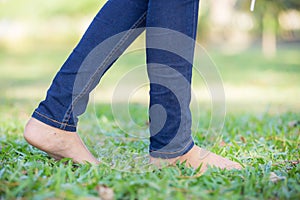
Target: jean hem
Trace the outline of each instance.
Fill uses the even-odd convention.
[[[66,131],[72,132],[76,132],[76,126],[70,125],[60,122],[56,121],[57,120],[52,119],[45,115],[36,111],[34,111],[34,114],[33,112],[32,117],[52,127],[60,129]]]
[[[149,153],[151,157],[157,158],[168,159],[173,158],[184,155],[185,154],[190,151],[193,147],[194,146],[194,142],[192,139],[184,148],[178,151],[172,152],[163,152],[152,150],[151,149]]]

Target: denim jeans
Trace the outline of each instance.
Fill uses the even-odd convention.
[[[147,70],[150,83],[150,102],[149,109],[150,131],[150,144],[149,151],[151,156],[163,158],[173,158],[184,154],[190,150],[194,144],[191,134],[191,114],[189,106],[191,98],[191,87],[192,65],[197,25],[199,0],[109,0],[97,14],[82,38],[63,65],[55,77],[47,93],[46,99],[39,104],[32,117],[53,127],[68,131],[75,132],[79,115],[83,114],[87,106],[90,92],[96,87],[103,75],[134,40],[146,29]],[[183,35],[190,39],[181,39]],[[163,46],[157,49],[156,46]],[[88,62],[87,57],[91,57]]]

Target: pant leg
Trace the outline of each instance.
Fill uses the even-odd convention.
[[[150,127],[150,145],[149,150],[151,156],[163,158],[173,158],[184,154],[190,150],[194,144],[191,134],[191,114],[189,106],[191,99],[191,86],[192,66],[196,33],[197,25],[199,0],[149,0],[146,25],[147,59],[147,68],[150,81],[150,103],[149,107]]]
[[[96,86],[105,72],[123,52],[138,35],[142,32],[142,28],[138,30],[134,28],[145,27],[145,21],[148,4],[148,0],[109,0],[99,12],[96,16],[80,41],[55,77],[47,93],[46,99],[40,103],[38,107],[34,112],[32,116],[37,119],[51,126],[70,131],[76,131],[77,117],[85,111],[89,98],[89,94]]]

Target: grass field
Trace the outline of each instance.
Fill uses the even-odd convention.
[[[196,171],[181,166],[170,168],[164,168],[160,171],[151,171],[146,163],[147,146],[148,142],[146,139],[137,139],[130,134],[122,133],[116,125],[108,105],[103,104],[96,107],[96,114],[102,115],[96,123],[94,119],[95,115],[91,110],[83,117],[81,123],[80,134],[93,152],[102,162],[99,166],[77,165],[67,160],[57,162],[50,158],[44,153],[28,145],[22,137],[23,128],[25,117],[24,111],[28,111],[26,102],[2,102],[1,107],[0,131],[1,135],[1,150],[0,159],[1,165],[0,176],[1,180],[0,193],[2,199],[91,199],[99,197],[99,188],[106,186],[113,189],[115,199],[299,199],[300,195],[299,135],[299,126],[290,126],[290,122],[300,118],[299,113],[290,112],[277,115],[272,115],[265,113],[257,115],[253,114],[229,114],[226,119],[226,123],[221,135],[215,135],[205,132],[205,124],[208,122],[204,120],[198,132],[194,133],[195,140],[199,144],[221,155],[241,162],[246,168],[241,171],[224,171],[216,169],[212,169],[199,178],[192,177]],[[132,111],[138,119],[137,123],[142,123],[144,118],[136,116],[145,116],[146,110],[143,106],[133,106]],[[275,183],[269,179],[271,171],[277,175]],[[146,132],[139,131],[140,138],[146,137]],[[132,132],[137,131],[132,127]],[[100,196],[104,196],[101,192]]]
[[[198,127],[193,133],[196,143],[216,153],[242,163],[246,168],[241,171],[226,171],[211,169],[201,177],[193,177],[196,171],[180,166],[153,171],[147,164],[148,129],[147,124],[147,92],[142,89],[129,107],[133,123],[127,119],[117,118],[123,125],[123,132],[119,127],[109,104],[115,87],[119,80],[135,66],[143,65],[145,57],[144,52],[135,52],[119,60],[103,79],[94,94],[88,110],[81,118],[79,132],[89,148],[102,162],[99,166],[81,165],[74,164],[67,159],[57,162],[50,158],[44,153],[28,145],[22,137],[23,128],[32,111],[43,98],[52,78],[66,57],[78,38],[47,38],[47,36],[36,36],[32,42],[14,46],[0,45],[0,163],[0,199],[95,199],[100,196],[105,200],[105,195],[99,190],[105,186],[112,189],[116,199],[300,199],[300,127],[299,123],[300,117],[300,75],[299,44],[280,45],[275,59],[264,59],[259,48],[255,47],[239,54],[229,55],[213,50],[208,51],[212,59],[220,72],[225,90],[227,113],[224,127],[221,133],[216,134],[208,130],[210,119],[210,100],[203,80],[198,75],[194,76],[193,86],[199,98],[200,112],[194,114],[199,121],[195,122]],[[132,75],[146,80],[145,73]]]
[[[229,56],[215,52],[212,56],[222,75],[226,94],[234,94],[234,88],[252,89],[246,100],[242,98],[245,93],[239,96],[239,90],[235,91],[238,96],[227,98],[227,114],[224,127],[221,134],[213,134],[207,131],[211,114],[204,101],[200,116],[199,128],[193,132],[196,143],[214,152],[242,163],[246,168],[241,171],[226,171],[211,169],[205,174],[198,178],[193,177],[196,171],[180,166],[152,171],[147,164],[147,110],[144,102],[130,104],[131,115],[138,127],[133,123],[124,122],[127,132],[120,130],[108,103],[95,100],[89,107],[87,113],[81,117],[79,132],[91,151],[103,162],[99,166],[81,165],[74,164],[66,159],[59,162],[55,161],[42,152],[28,145],[22,137],[23,128],[25,123],[36,104],[43,97],[44,93],[57,69],[67,55],[66,51],[55,50],[17,53],[3,50],[1,61],[0,86],[1,84],[0,115],[0,139],[1,143],[0,195],[2,199],[93,199],[100,196],[105,199],[105,195],[98,188],[108,187],[112,189],[115,199],[300,199],[300,167],[299,163],[300,151],[300,126],[296,122],[300,120],[299,106],[300,62],[296,59],[299,51],[296,47],[290,46],[280,48],[278,59],[266,60],[259,54],[259,50],[253,49],[239,55]],[[108,96],[103,98],[109,99],[110,94],[103,91],[116,83],[129,68],[143,62],[144,55],[129,55],[126,59],[120,60],[104,79],[97,93],[101,91]],[[263,90],[267,95],[263,98],[259,96]],[[254,56],[257,60],[250,60]]]

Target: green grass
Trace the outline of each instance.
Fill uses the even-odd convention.
[[[23,52],[2,49],[0,84],[1,95],[0,102],[0,164],[0,199],[14,199],[18,198],[31,199],[89,199],[99,196],[97,186],[105,185],[113,189],[116,199],[300,199],[300,167],[299,163],[300,151],[300,126],[290,127],[289,122],[300,120],[298,99],[299,93],[299,60],[295,59],[299,49],[294,47],[281,47],[277,58],[268,61],[260,55],[258,49],[252,49],[234,56],[229,56],[213,51],[212,56],[219,69],[225,85],[239,85],[247,91],[248,87],[264,91],[267,98],[271,90],[276,91],[273,97],[263,102],[257,101],[254,94],[247,102],[228,100],[226,121],[221,134],[216,134],[208,131],[210,112],[205,102],[200,103],[199,128],[192,131],[196,143],[218,154],[243,163],[246,169],[240,171],[226,171],[211,169],[201,177],[191,177],[197,172],[181,166],[153,171],[147,164],[146,158],[148,145],[147,109],[144,104],[133,104],[129,106],[134,123],[120,119],[126,132],[120,130],[109,105],[95,101],[81,118],[79,132],[93,154],[103,162],[100,166],[77,165],[67,160],[56,162],[44,153],[28,145],[22,137],[23,127],[30,114],[44,94],[59,66],[68,55],[68,51],[60,46],[56,48],[49,44],[49,48],[40,47]],[[120,59],[102,80],[98,93],[109,89],[133,66],[138,66],[144,62],[144,55],[138,52]],[[275,183],[269,180],[272,171],[281,179]],[[195,78],[195,84],[202,84],[200,79]],[[276,101],[283,97],[282,101]],[[255,61],[251,60],[255,56]]]
[[[196,143],[220,155],[239,161],[245,165],[245,169],[241,171],[226,171],[211,169],[201,177],[191,177],[197,172],[181,166],[153,171],[147,164],[146,158],[148,145],[147,109],[144,102],[130,105],[130,112],[135,124],[125,119],[120,119],[124,130],[120,130],[109,105],[97,100],[89,106],[88,111],[81,117],[79,133],[90,149],[102,162],[100,166],[80,165],[74,164],[67,159],[57,162],[42,152],[28,145],[22,136],[24,126],[36,104],[43,98],[52,78],[80,36],[70,33],[66,35],[51,37],[47,35],[31,35],[20,47],[0,42],[0,194],[0,199],[91,199],[98,196],[97,186],[105,185],[113,189],[116,199],[300,199],[300,167],[299,163],[300,153],[300,126],[290,127],[289,122],[300,120],[299,88],[300,76],[299,44],[278,47],[277,57],[269,60],[263,57],[259,48],[255,47],[239,54],[229,55],[213,50],[208,51],[220,71],[227,96],[227,113],[224,127],[221,135],[208,131],[210,115],[209,102],[202,99],[200,105],[199,128],[192,131]],[[120,59],[115,65],[103,78],[97,92],[104,98],[110,97],[109,93],[124,74],[134,67],[144,64],[145,54],[141,52],[135,52]],[[41,21],[54,14],[60,15],[62,11],[54,3],[40,4],[49,13],[35,12],[25,9],[11,16],[8,15],[19,0],[5,2],[6,9],[0,8],[0,16],[6,16],[13,19],[25,14],[30,19],[41,15]],[[79,19],[92,8],[82,8],[83,12],[77,15],[83,3],[76,2],[62,12]],[[193,81],[196,87],[202,88],[206,86],[200,76],[195,75]],[[281,178],[275,183],[269,180],[271,171]],[[145,74],[136,74],[136,78],[145,78]],[[43,32],[35,26],[36,32]],[[99,8],[93,7],[94,13]],[[91,2],[84,5],[95,5]],[[73,20],[74,25],[78,22]]]
[[[0,159],[1,164],[0,175],[0,194],[2,199],[13,199],[17,198],[32,199],[87,199],[98,196],[97,187],[104,185],[113,189],[116,199],[300,199],[300,164],[289,162],[299,160],[300,154],[299,148],[300,134],[300,126],[290,127],[289,122],[300,119],[300,115],[295,113],[285,113],[278,115],[271,115],[267,113],[257,114],[231,114],[227,116],[225,126],[221,134],[213,134],[205,132],[208,122],[208,113],[202,113],[204,119],[199,128],[193,135],[197,143],[223,156],[239,161],[245,165],[245,169],[241,171],[224,171],[216,169],[211,169],[205,174],[199,178],[192,177],[196,172],[191,169],[180,166],[153,171],[148,167],[143,158],[138,159],[137,154],[146,156],[148,141],[144,138],[148,131],[142,131],[129,124],[128,128],[132,127],[132,132],[138,130],[139,134],[134,137],[121,132],[115,122],[114,117],[110,110],[110,106],[105,104],[89,107],[88,111],[81,119],[80,134],[91,150],[103,163],[98,166],[82,165],[74,164],[67,159],[57,162],[52,159],[42,152],[28,145],[22,137],[24,122],[22,112],[28,112],[32,104],[28,101],[12,101],[9,109],[8,104],[1,104],[0,131],[1,150]],[[147,124],[146,107],[139,105],[133,105],[130,110],[133,117],[137,124]],[[269,181],[270,171],[282,178],[276,183]],[[138,137],[145,139],[136,139]]]

